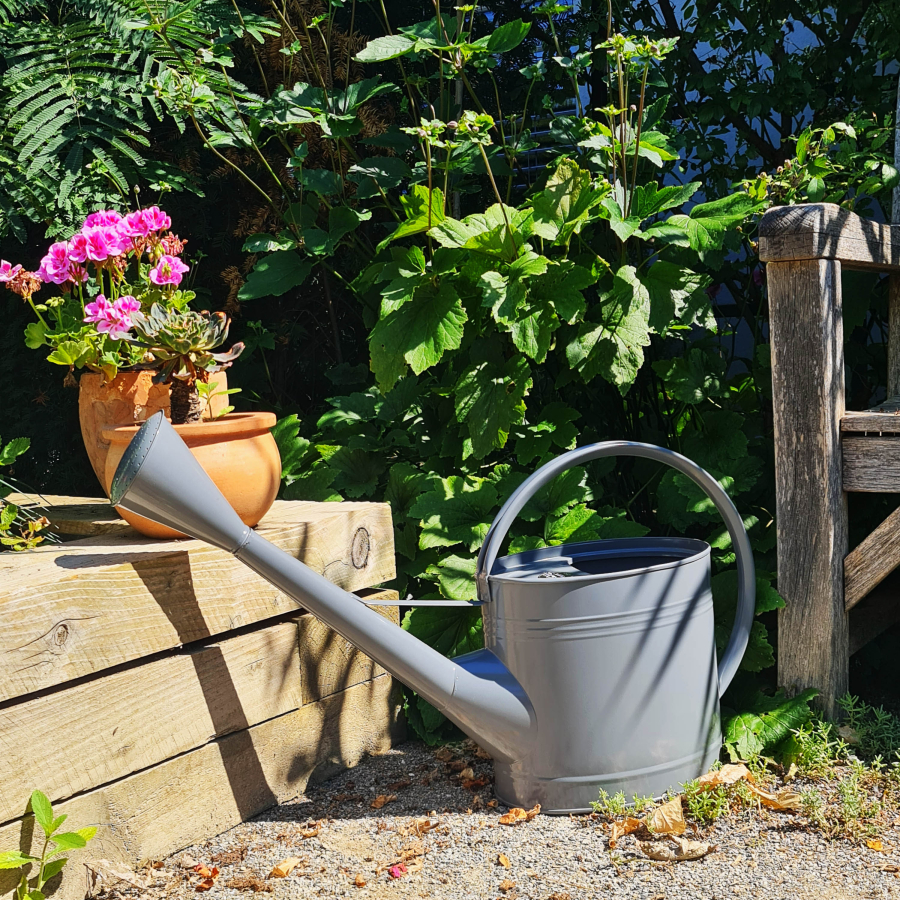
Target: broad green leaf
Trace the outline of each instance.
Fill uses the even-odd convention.
[[[304,167],[300,173],[300,180],[304,188],[324,197],[340,194],[343,187],[343,181],[340,175],[328,169],[310,169]]]
[[[735,715],[726,725],[724,737],[725,743],[734,747],[739,758],[748,759],[774,747],[807,721],[811,714],[809,702],[819,694],[816,689],[809,689],[788,700],[780,691],[773,698],[759,693],[755,699],[752,710]]]
[[[334,489],[351,498],[370,497],[375,491],[380,476],[385,470],[386,466],[379,454],[361,449],[352,449],[345,447],[333,447],[329,445],[317,445],[316,448],[327,462],[328,467],[338,472],[332,483]]]
[[[430,193],[426,185],[417,184],[411,186],[408,194],[400,195],[400,203],[406,218],[376,249],[381,250],[394,240],[425,232],[436,226],[440,226],[445,220],[444,206],[446,202],[441,188],[434,188]]]
[[[238,299],[242,301],[271,296],[280,296],[302,284],[311,272],[313,263],[308,259],[303,258],[293,251],[278,251],[258,260],[245,283],[238,292]]]
[[[315,227],[303,229],[304,246],[308,253],[319,256],[328,256],[332,255],[341,239],[356,229],[361,222],[371,218],[371,210],[357,210],[344,206],[334,206],[328,213],[328,232]]]
[[[694,348],[685,355],[671,360],[663,360],[652,363],[653,368],[664,381],[667,392],[677,399],[695,405],[711,398],[724,396],[728,393],[725,384],[725,363],[720,356],[710,354],[700,348]]]
[[[578,233],[588,218],[590,209],[602,199],[602,194],[591,187],[591,174],[572,161],[563,159],[550,175],[544,189],[533,199],[533,232],[544,239],[563,244],[567,243],[573,234]]]
[[[417,42],[401,35],[387,35],[369,41],[364,49],[353,58],[359,63],[370,63],[387,61],[410,53]]]
[[[626,218],[616,199],[608,197],[603,200],[602,205],[609,213],[609,220],[612,230],[621,241],[625,241],[640,230],[641,218],[635,215],[630,215]]]
[[[17,851],[8,851],[0,852],[0,870],[18,868],[28,863],[35,862],[39,862],[38,858],[28,855],[16,850]]]
[[[515,448],[519,463],[527,466],[534,460],[541,460],[555,447],[562,449],[571,449],[575,446],[578,430],[572,423],[580,417],[580,413],[563,403],[554,401],[544,407],[531,423],[518,430]]]
[[[820,202],[824,199],[826,192],[826,187],[823,178],[819,176],[814,176],[809,182],[807,186],[807,196],[810,201],[814,203]]]
[[[449,218],[431,230],[428,234],[444,247],[470,250],[509,262],[516,260],[527,236],[531,234],[532,214],[530,210],[519,210],[505,205],[495,204],[482,213],[469,215],[461,221]]]
[[[64,868],[68,861],[68,857],[63,857],[52,860],[45,864],[44,868],[43,877],[47,881],[54,877]]]
[[[576,467],[562,473],[551,482],[538,490],[525,506],[520,514],[522,519],[530,522],[545,521],[549,518],[558,518],[564,516],[569,508],[578,504],[588,502],[592,496],[587,484],[587,473],[582,467]]]
[[[411,177],[412,173],[407,164],[398,157],[369,157],[352,166],[348,172],[348,180],[358,184],[356,195],[358,199],[366,199],[380,195],[378,188],[386,191],[397,187],[403,180]]]
[[[690,247],[690,238],[685,230],[667,220],[653,223],[635,235],[642,240],[663,243],[669,245],[686,248]]]
[[[490,53],[505,53],[520,45],[528,34],[531,26],[530,22],[523,22],[520,18],[493,29],[489,35],[475,41],[473,46],[486,50]]]
[[[475,557],[465,558],[455,555],[450,555],[443,558],[436,566],[430,567],[429,571],[438,579],[441,594],[448,599],[462,601],[469,601],[477,599],[475,576],[477,561]]]
[[[47,330],[46,326],[40,322],[32,322],[27,325],[25,329],[25,344],[30,349],[37,349],[46,343],[45,338]]]
[[[455,409],[457,421],[467,423],[475,457],[482,458],[495,449],[499,449],[505,446],[511,427],[522,421],[525,413],[524,397],[532,386],[531,374],[527,363],[522,357],[518,356],[499,365],[486,361],[477,363],[464,373],[455,387]]]
[[[545,273],[532,279],[529,286],[532,298],[536,302],[552,304],[561,320],[569,324],[579,321],[583,315],[586,307],[586,302],[581,292],[595,283],[597,279],[590,270],[566,260],[550,264]]]
[[[597,526],[597,515],[595,510],[590,509],[583,505],[578,505],[565,512],[561,517],[545,519],[544,534],[544,540],[549,545],[556,545],[568,542],[572,543],[593,540],[598,537]]]
[[[670,325],[680,321],[692,298],[703,292],[711,282],[711,277],[693,272],[680,265],[663,260],[659,260],[643,272],[640,277],[649,294],[650,310],[649,325],[655,332],[662,335],[666,334]]]
[[[317,423],[317,428],[321,431],[331,428],[338,430],[352,428],[375,418],[382,403],[381,397],[375,389],[364,393],[360,392],[345,396],[325,399],[332,409],[321,416]]]
[[[54,819],[51,803],[48,797],[42,791],[36,790],[31,794],[30,805],[36,822],[46,834],[51,833]]]
[[[77,832],[65,832],[54,835],[52,839],[56,847],[54,852],[57,853],[83,848],[87,843],[86,838]]]
[[[761,204],[745,193],[735,193],[715,201],[697,205],[691,211],[689,216],[681,214],[670,216],[667,224],[679,227],[687,233],[692,250],[704,251],[721,248],[725,234],[743,222],[747,217],[761,208]]]
[[[481,649],[484,645],[481,630],[481,616],[478,607],[465,606],[458,609],[450,607],[424,607],[414,608],[405,615],[402,628],[446,656],[453,657]]]
[[[389,391],[406,370],[407,363],[416,376],[439,362],[445,351],[457,349],[461,342],[467,317],[461,301],[453,285],[442,281],[437,287],[429,281],[416,290],[414,296],[379,321],[371,333],[369,343],[372,369],[383,392]]]
[[[68,816],[67,814],[62,814],[54,819],[51,825],[51,833],[57,831],[62,824],[67,820]]]
[[[258,253],[294,249],[297,244],[296,240],[287,232],[282,232],[277,236],[259,233],[249,236],[245,241],[242,250],[249,253]]]
[[[747,456],[748,440],[742,429],[744,417],[738,413],[725,410],[713,410],[704,414],[702,429],[684,435],[683,452],[690,458],[705,468],[727,471],[735,461]]]
[[[328,467],[323,461],[303,473],[296,475],[284,490],[283,494],[284,500],[301,500],[319,502],[327,502],[338,501],[342,499],[341,495],[331,486],[338,474],[337,470]]]
[[[6,501],[0,509],[0,531],[7,531],[15,521],[18,514],[18,505]]]
[[[282,469],[282,478],[288,485],[302,473],[302,463],[307,456],[311,447],[310,441],[305,438],[299,436],[300,423],[296,414],[292,414],[277,421],[271,432],[276,441],[281,459]]]
[[[736,569],[729,569],[713,576],[711,580],[711,588],[715,605],[717,623],[730,631],[736,610],[738,590],[738,573]],[[785,607],[785,601],[772,586],[770,577],[765,574],[758,574],[755,581],[756,593],[755,616]]]
[[[612,290],[603,295],[598,315],[600,322],[585,321],[580,327],[576,336],[565,349],[569,364],[578,371],[586,382],[598,374],[617,386],[623,395],[627,392],[643,362],[643,347],[649,345],[649,294],[638,278],[635,268],[624,265],[615,275]]]
[[[631,203],[630,215],[637,216],[640,220],[644,220],[662,211],[680,206],[689,200],[700,186],[700,182],[694,182],[681,186],[671,186],[659,188],[655,181],[642,185],[638,185],[634,190]]]
[[[410,515],[421,520],[420,549],[464,543],[471,552],[481,545],[491,522],[498,501],[497,488],[486,479],[469,476],[451,476],[442,479],[429,491],[419,496],[410,510]]]
[[[30,439],[26,437],[19,437],[9,441],[0,451],[0,465],[9,465],[17,458],[27,452],[30,447]]]
[[[429,486],[430,480],[428,473],[407,463],[396,463],[389,469],[388,480],[384,497],[384,501],[390,504],[394,523],[401,522],[408,516],[412,506],[416,500]]]
[[[92,349],[88,343],[83,341],[79,341],[68,340],[62,342],[48,355],[47,360],[55,364],[69,366],[81,366],[87,357],[91,355]]]
[[[509,329],[513,342],[517,349],[539,364],[544,363],[551,345],[553,332],[558,328],[560,323],[550,306],[537,307],[527,305],[517,318],[509,323]]]

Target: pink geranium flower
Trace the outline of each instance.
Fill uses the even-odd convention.
[[[69,248],[68,255],[70,260],[74,262],[81,263],[85,262],[88,258],[87,236],[84,232],[80,232],[73,235],[69,242]]]
[[[177,285],[181,282],[183,273],[189,270],[188,266],[175,256],[167,255],[162,255],[154,268],[150,270],[149,277],[152,282],[157,285],[166,285],[168,284]]]
[[[86,219],[83,226],[83,230],[100,226],[116,226],[122,221],[123,217],[118,212],[111,210],[98,211],[89,215]]]
[[[120,233],[130,238],[140,237],[144,237],[148,236],[151,230],[149,221],[143,209],[126,215],[123,221],[119,224],[118,228]]]
[[[14,265],[4,260],[0,260],[0,282],[9,282],[14,279],[17,274],[23,269],[22,265]]]
[[[111,257],[120,255],[129,248],[129,242],[112,226],[101,225],[85,228],[82,232],[85,238],[84,248],[87,259],[96,262],[102,262]]]
[[[38,271],[38,275],[44,283],[62,284],[69,280],[70,272],[69,248],[67,242],[56,242],[49,247],[47,253],[42,259]]]
[[[171,228],[171,218],[164,212],[154,205],[142,211],[150,231],[164,231]]]
[[[131,314],[140,309],[140,303],[133,296],[125,295],[112,303],[103,295],[99,294],[95,301],[85,306],[85,323],[95,323],[98,332],[108,334],[111,339],[120,340],[128,337],[132,323]]]

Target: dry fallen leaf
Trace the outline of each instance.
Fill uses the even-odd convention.
[[[868,839],[866,842],[867,847],[872,850],[882,852],[883,850],[883,842],[879,839]]]
[[[846,743],[851,745],[855,745],[859,743],[859,737],[856,731],[848,725],[844,725],[837,729],[839,737]]]
[[[759,798],[763,805],[776,810],[783,811],[799,811],[802,803],[800,793],[787,788],[784,788],[774,793],[763,790],[755,785],[749,784],[750,791]]]
[[[655,834],[666,835],[682,835],[686,829],[686,825],[683,814],[682,799],[679,795],[659,807],[647,816],[644,821],[650,831]]]
[[[319,835],[323,822],[324,821],[320,820],[315,822],[312,826],[309,826],[301,832],[301,837],[304,839],[315,837]]]
[[[890,873],[900,873],[900,867],[896,864],[888,863],[878,865],[879,870]]]
[[[436,758],[442,761],[446,762],[453,759],[454,754],[449,749],[445,747],[440,747],[434,754]]]
[[[475,779],[464,779],[460,782],[462,787],[471,790],[477,790],[477,789],[485,786],[489,780],[488,776],[483,775]]]
[[[393,792],[410,786],[411,782],[410,778],[406,777],[396,782],[387,785],[387,791]]]
[[[706,855],[711,849],[709,843],[704,841],[696,841],[669,835],[666,841],[648,842],[638,841],[638,846],[643,854],[651,859],[670,862],[698,859]]]
[[[416,821],[406,829],[405,833],[410,834],[423,835],[427,833],[439,823],[433,822],[426,818],[416,819]]]
[[[529,821],[540,813],[541,805],[537,803],[531,810],[527,811],[521,808],[511,808],[508,813],[500,817],[499,822],[505,825],[515,825],[521,822]]]
[[[149,887],[154,875],[149,872],[143,876],[136,873],[123,864],[104,859],[93,859],[84,863],[87,870],[87,879],[88,883],[87,894],[90,897],[104,888],[104,882],[108,886],[118,881],[122,881],[132,886],[143,890]]]
[[[476,747],[475,752],[475,757],[484,760],[488,760],[492,759],[489,753],[480,747]]]
[[[509,879],[504,879],[499,886],[499,890],[504,893],[512,890],[516,887],[515,882]]]
[[[225,887],[236,890],[245,891],[273,893],[274,889],[273,886],[267,883],[254,874],[232,878],[225,883]]]
[[[380,795],[373,800],[370,804],[370,807],[374,809],[380,809],[387,804],[397,799],[395,793],[390,795]]]
[[[501,853],[498,856],[498,863],[505,868],[509,869],[511,865],[509,858],[505,854]]]
[[[203,864],[199,864],[193,868],[201,877],[201,881],[195,885],[195,891],[202,892],[210,890],[214,885],[219,875],[219,869],[215,866],[211,869]]]
[[[717,770],[709,772],[699,778],[698,783],[701,787],[708,788],[713,788],[720,785],[731,785],[743,779],[753,782],[753,778],[746,765],[742,764],[728,764],[723,766]]]
[[[294,869],[305,860],[297,857],[291,857],[282,861],[273,868],[268,877],[274,877],[283,878],[289,876]]]
[[[631,817],[627,817],[623,822],[614,822],[611,827],[609,841],[609,845],[610,849],[616,849],[617,842],[620,838],[633,832],[641,828],[643,824],[642,820]]]
[[[474,779],[474,770],[470,767],[466,767],[459,773],[459,777],[460,781],[470,781]]]
[[[366,881],[360,873],[354,878],[354,885],[359,888],[366,886]]]

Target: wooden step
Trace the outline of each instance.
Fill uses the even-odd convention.
[[[841,431],[845,433],[861,433],[873,435],[890,434],[900,434],[900,397],[894,397],[879,405],[864,411],[846,411],[841,420]]]

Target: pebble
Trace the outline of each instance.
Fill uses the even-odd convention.
[[[851,900],[900,897],[900,841],[885,839],[885,852],[875,852],[848,840],[826,840],[799,817],[762,810],[728,816],[700,834],[716,848],[700,861],[655,863],[641,856],[632,836],[621,839],[616,851],[610,852],[602,822],[587,816],[555,817],[541,815],[512,827],[498,824],[505,808],[492,800],[490,761],[476,756],[472,744],[435,750],[412,740],[308,789],[304,795],[269,810],[218,837],[182,850],[163,865],[177,874],[143,893],[120,888],[120,894],[145,900],[185,900],[196,897],[197,876],[182,867],[185,859],[220,868],[219,878],[205,896],[225,900],[249,900],[258,892],[271,890],[274,900],[304,900],[351,897],[369,900],[649,900]],[[293,856],[301,859],[288,877],[266,879],[276,864]],[[377,809],[370,805],[378,796],[397,796]]]

